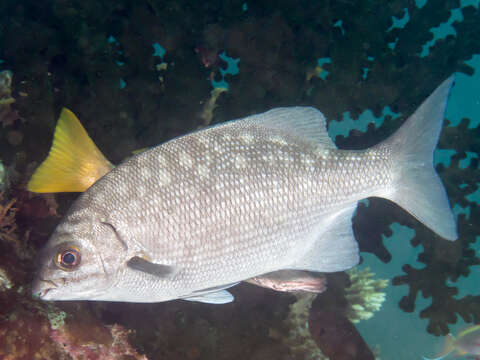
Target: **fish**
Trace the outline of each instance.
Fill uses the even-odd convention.
[[[480,325],[475,325],[470,327],[469,327],[459,333],[457,337],[455,337],[451,334],[448,334],[445,340],[445,348],[443,352],[434,358],[423,357],[424,360],[440,360],[445,358],[455,350],[460,356],[469,355],[480,355]]]
[[[323,274],[313,273],[297,270],[279,270],[279,271],[245,280],[245,282],[258,286],[282,292],[297,292],[320,293],[325,291],[327,282],[326,278]]]
[[[305,272],[316,274],[343,271],[359,264],[359,248],[352,229],[352,216],[359,200],[369,197],[380,197],[393,201],[442,238],[452,241],[458,238],[455,220],[445,189],[433,166],[433,155],[441,130],[448,96],[454,81],[453,76],[444,81],[403,124],[395,133],[375,146],[362,150],[339,150],[328,135],[326,119],[318,109],[305,106],[284,107],[211,126],[173,139],[135,155],[114,166],[102,155],[72,112],[66,109],[62,111],[48,156],[31,177],[27,187],[32,192],[83,191],[69,209],[38,256],[39,267],[32,288],[33,294],[44,300],[81,300],[139,302],[159,302],[179,299],[214,304],[230,303],[235,298],[227,289],[249,279],[276,289],[286,273],[286,289],[295,290],[290,284],[304,284]]]

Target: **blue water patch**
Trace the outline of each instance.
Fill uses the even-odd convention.
[[[441,24],[437,27],[430,29],[433,34],[433,39],[424,44],[421,52],[419,57],[425,57],[429,55],[430,49],[434,44],[437,40],[446,38],[448,35],[452,35],[457,36],[456,32],[452,24],[456,21],[461,22],[464,20],[461,8],[468,6],[472,6],[479,7],[479,0],[460,0],[460,8],[455,9],[451,10],[450,18],[446,22]]]
[[[118,45],[119,43],[114,36],[110,35],[107,39],[108,43]]]
[[[336,21],[333,25],[333,27],[336,27],[340,29],[342,34],[342,37],[345,33],[345,31],[343,27],[343,23],[342,20],[340,20]]]
[[[323,65],[332,63],[331,62],[331,58],[327,57],[323,58],[319,58],[317,61],[317,65],[321,67],[322,69],[322,71],[319,76],[324,81],[329,73],[323,66]]]
[[[436,338],[424,331],[428,323],[428,319],[420,319],[419,311],[431,305],[431,298],[427,299],[420,296],[417,300],[414,314],[405,314],[398,306],[399,301],[408,294],[409,290],[407,286],[389,286],[385,289],[386,299],[381,308],[371,319],[359,322],[356,326],[367,343],[372,346],[379,344],[381,357],[387,359],[421,359],[420,355],[434,353],[433,344]],[[418,269],[425,268],[425,264],[417,261],[419,255],[423,250],[422,246],[412,247],[410,241],[415,234],[414,229],[395,223],[390,226],[393,232],[392,237],[384,237],[384,245],[393,256],[391,262],[385,264],[372,254],[368,253],[361,253],[364,262],[360,267],[370,267],[375,274],[375,278],[390,279],[397,275],[403,274],[402,268],[404,264],[409,264]],[[407,336],[409,340],[407,345],[398,347],[399,340],[404,339],[406,334],[404,330],[419,329],[411,339],[412,331]]]
[[[480,124],[480,118],[479,114],[480,104],[480,93],[479,89],[480,79],[480,55],[477,54],[473,56],[471,60],[465,62],[474,68],[474,74],[471,76],[460,73],[456,73],[455,83],[450,96],[446,113],[446,117],[450,122],[450,126],[456,126],[461,122],[462,118],[469,118],[470,120],[468,127],[470,129],[477,128]]]
[[[470,218],[471,210],[470,211],[470,206],[465,207],[465,208],[459,205],[460,204],[455,204],[453,207],[453,211],[458,221],[458,215],[462,214],[465,215],[467,220]]]
[[[478,188],[477,189],[476,191],[466,196],[466,199],[471,202],[475,202],[479,204],[480,204],[480,183],[477,183]]]
[[[426,5],[427,1],[428,0],[415,0],[415,2],[418,9],[419,7],[419,9]]]
[[[366,110],[361,114],[357,120],[353,120],[350,116],[350,112],[344,112],[343,116],[341,121],[334,120],[330,122],[328,131],[331,138],[334,139],[339,135],[347,136],[351,130],[355,129],[364,132],[366,131],[369,124],[373,122],[376,128],[380,127],[383,123],[386,116],[389,115],[394,119],[400,116],[400,113],[393,113],[388,105],[383,110],[380,118],[376,118],[373,114],[371,110]]]
[[[213,78],[211,81],[213,87],[216,88],[224,88],[229,89],[229,86],[225,79],[225,75],[229,74],[230,75],[235,75],[239,73],[239,69],[238,64],[240,60],[240,58],[236,59],[228,56],[225,51],[219,55],[221,59],[225,61],[227,63],[227,67],[226,69],[220,68],[220,72],[223,78],[219,81],[215,81]]]
[[[397,36],[393,42],[389,42],[387,45],[392,51],[394,50],[398,42],[398,38]]]
[[[459,165],[460,168],[463,169],[467,168],[470,164],[472,159],[478,159],[478,154],[475,152],[466,151],[466,158],[460,160]]]
[[[387,33],[396,28],[400,28],[400,29],[404,28],[410,19],[408,8],[404,8],[404,14],[402,18],[397,18],[393,16],[392,17],[392,24],[388,30],[387,29]]]
[[[457,287],[459,293],[453,297],[456,299],[460,299],[468,295],[480,295],[478,291],[478,279],[480,279],[480,265],[469,266],[470,274],[466,277],[459,277],[456,282],[451,281],[447,280],[446,285]],[[471,245],[475,252],[477,257],[480,257],[480,236],[476,236],[476,242]]]
[[[434,152],[434,156],[433,160],[434,166],[435,166],[441,163],[442,164],[446,167],[448,168],[450,166],[451,162],[451,157],[456,154],[456,150],[448,149],[440,149],[436,148]]]
[[[157,42],[156,42],[152,44],[154,51],[153,56],[156,57],[160,57],[163,61],[163,58],[166,52],[165,48],[162,46]]]
[[[447,22],[441,24],[437,27],[430,29],[433,34],[433,39],[424,44],[421,51],[420,56],[421,58],[428,56],[430,52],[430,48],[434,45],[437,40],[446,38],[448,35],[452,35],[456,36],[456,32],[452,25],[453,22],[458,21],[463,21],[463,16],[460,9],[454,9],[451,11],[451,15]]]
[[[480,4],[480,0],[462,0],[460,1],[461,7],[473,6],[477,8],[479,8]]]
[[[363,67],[362,70],[362,79],[365,80],[367,79],[369,71],[370,71],[370,69],[366,67]]]
[[[107,37],[107,42],[112,45],[112,49],[115,50],[116,48],[116,51],[115,51],[117,55],[123,55],[123,51],[119,50],[120,44],[116,38],[112,35],[111,35]],[[126,86],[126,82],[122,79],[119,80],[119,85],[120,89],[124,89]],[[115,60],[115,62],[117,66],[122,66],[126,64],[123,61],[119,60]]]

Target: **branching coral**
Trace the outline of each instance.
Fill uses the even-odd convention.
[[[382,290],[388,286],[389,280],[379,279],[374,278],[375,274],[371,272],[369,268],[358,270],[354,268],[354,269],[347,271],[350,277],[351,285],[345,289],[345,296],[349,305],[346,314],[349,319],[354,323],[371,318],[378,309],[379,311],[385,299],[386,295]]]
[[[340,318],[344,317],[349,318],[346,320],[345,327],[349,319],[352,323],[354,323],[371,318],[375,312],[379,310],[385,298],[385,293],[381,291],[388,285],[388,280],[375,279],[373,273],[367,268],[363,270],[358,270],[354,269],[349,271],[350,283],[344,290],[345,298],[345,302],[340,301],[335,306],[331,303],[332,307],[325,306],[329,303],[328,299],[324,304],[324,311],[333,313],[338,312]],[[290,305],[290,311],[285,321],[285,325],[289,330],[288,334],[283,340],[288,346],[293,354],[297,355],[301,354],[304,359],[328,359],[321,351],[312,333],[312,328],[318,328],[315,316],[309,320],[313,301],[317,298],[317,294],[296,294],[297,301]],[[337,294],[332,295],[327,289],[327,293],[318,295],[319,298],[338,298]],[[332,284],[333,292],[341,292],[341,287],[335,279]],[[316,312],[320,322],[325,321],[324,314],[319,315],[318,309]],[[334,322],[334,315],[330,321]]]

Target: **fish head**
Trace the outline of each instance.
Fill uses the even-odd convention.
[[[39,254],[39,266],[33,286],[32,293],[39,296],[42,300],[107,300],[111,298],[115,299],[114,291],[117,275],[127,254],[126,245],[119,239],[114,227],[110,224],[99,219],[95,215],[79,214],[74,212],[63,221],[56,229],[44,248]]]

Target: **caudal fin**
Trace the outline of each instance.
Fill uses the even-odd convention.
[[[454,215],[450,207],[446,192],[440,179],[433,168],[433,153],[438,141],[442,126],[448,96],[455,77],[451,76],[436,89],[407,120],[398,131],[377,147],[390,147],[394,164],[393,191],[385,197],[393,201],[408,211],[420,221],[443,238],[454,241],[458,237]]]

